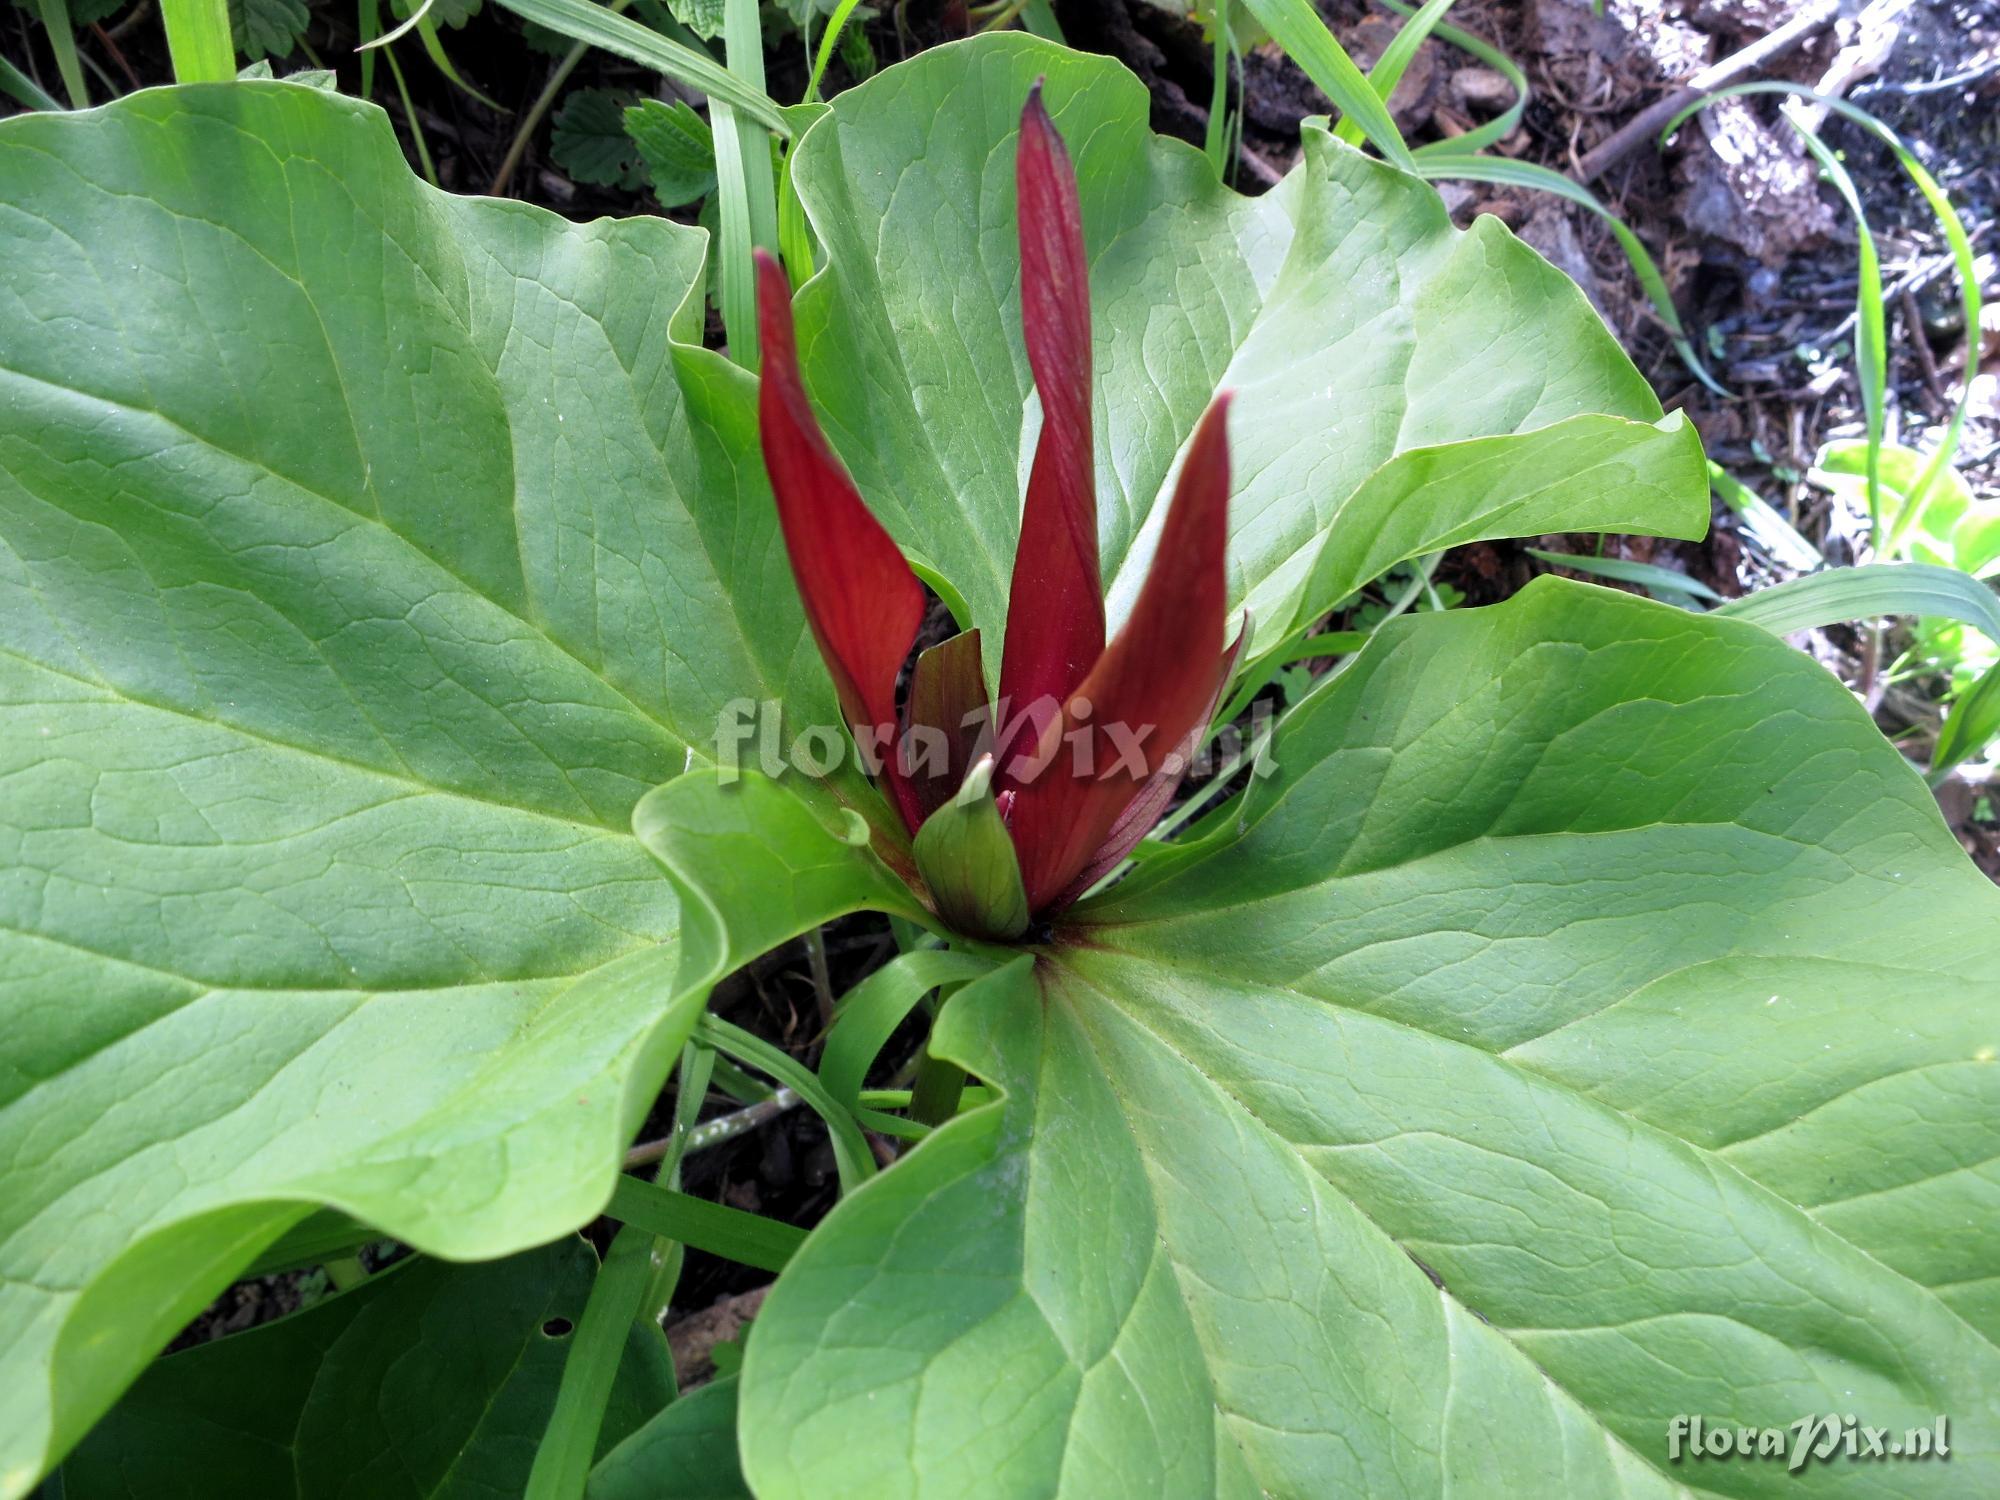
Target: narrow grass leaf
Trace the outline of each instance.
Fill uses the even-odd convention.
[[[1414,157],[1474,153],[1505,139],[1517,128],[1532,93],[1525,73],[1512,58],[1477,35],[1441,21],[1434,26],[1435,36],[1472,56],[1505,78],[1516,95],[1506,111],[1458,136],[1423,144],[1413,149]],[[1383,0],[1386,5],[1404,15],[1413,15],[1413,7],[1401,0]]]
[[[87,109],[90,103],[88,92],[69,17],[67,0],[37,0],[38,9],[73,109]],[[173,10],[172,3],[167,3],[169,17]]]
[[[28,110],[61,111],[61,104],[6,58],[0,56],[0,88]]]
[[[1427,0],[1422,8],[1410,14],[1406,24],[1399,29],[1367,75],[1369,83],[1385,107],[1419,49],[1456,0]],[[1333,130],[1334,135],[1348,144],[1359,146],[1363,141],[1363,131],[1351,116],[1338,121]]]
[[[525,1492],[525,1500],[581,1500],[608,1402],[633,1323],[639,1315],[652,1274],[652,1234],[628,1226],[614,1238],[596,1276],[568,1352],[550,1420],[539,1445]]]
[[[1528,554],[1548,564],[1616,581],[1634,584],[1670,603],[1681,604],[1694,600],[1720,602],[1721,596],[1708,586],[1686,575],[1658,565],[1626,559],[1564,553],[1527,548]]]
[[[1712,489],[1739,518],[1745,531],[1777,562],[1796,571],[1809,572],[1826,566],[1824,556],[1792,524],[1784,515],[1754,491],[1711,461],[1708,466]]]
[[[1461,179],[1546,191],[1589,210],[1605,222],[1622,248],[1644,292],[1670,336],[1681,359],[1705,386],[1724,397],[1730,393],[1715,380],[1698,356],[1657,265],[1649,251],[1630,228],[1586,188],[1548,167],[1525,161],[1457,153],[1418,156],[1415,169],[1428,180]]]
[[[851,1114],[835,1100],[817,1077],[785,1052],[740,1028],[711,1014],[703,1016],[697,1026],[697,1039],[788,1086],[827,1124],[843,1191],[852,1192],[876,1172],[875,1159]]]
[[[1750,621],[1779,635],[1840,622],[1889,615],[1941,616],[1969,624],[2000,644],[2000,598],[1988,584],[1958,569],[1925,564],[1878,563],[1830,570],[1774,586],[1721,606],[1713,613]]]
[[[629,1175],[621,1176],[605,1211],[611,1217],[648,1235],[666,1238],[758,1269],[779,1272],[806,1237],[806,1232],[794,1226],[649,1183]]]
[[[784,114],[760,87],[753,87],[709,56],[669,39],[591,0],[500,0],[500,5],[514,13],[558,33],[644,65],[706,93],[713,103],[725,103],[779,135],[789,135]]]
[[[1949,246],[1960,285],[1961,313],[1969,338],[1977,338],[1983,304],[1970,238],[1948,195],[1899,134],[1865,110],[1846,100],[1782,81],[1755,81],[1727,87],[1680,112],[1661,132],[1662,143],[1694,112],[1719,99],[1749,95],[1782,94],[1821,106],[1855,124],[1887,147],[1932,211]],[[1968,378],[1948,423],[1945,435],[1907,499],[1906,506],[1892,524],[1884,548],[1892,554],[1908,529],[1919,520],[1934,483],[1955,457],[1974,391]]]
[[[1385,104],[1308,0],[1242,0],[1243,5],[1344,116],[1353,120],[1384,158],[1406,170],[1415,170],[1411,154]]]

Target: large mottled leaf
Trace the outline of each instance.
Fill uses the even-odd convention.
[[[987,635],[986,661],[996,664],[1023,489],[1041,421],[1020,333],[1013,141],[1022,101],[1037,75],[1077,167],[1093,303],[1099,540],[1114,627],[1130,607],[1163,518],[1172,470],[1216,389],[1234,387],[1231,602],[1253,607],[1260,651],[1396,560],[1474,537],[1588,528],[1698,535],[1707,520],[1706,482],[1692,429],[1669,418],[1573,284],[1488,218],[1458,233],[1431,187],[1310,130],[1302,163],[1278,190],[1252,201],[1222,186],[1197,150],[1149,133],[1147,91],[1120,66],[1016,34],[935,49],[842,95],[801,141],[793,176],[826,250],[829,266],[799,297],[799,347],[829,432],[879,516],[955,582]]]
[[[445,197],[414,180],[378,110],[312,89],[268,83],[147,91],[86,115],[20,117],[0,130],[0,879],[0,1493],[17,1494],[76,1438],[182,1321],[313,1203],[330,1203],[432,1252],[487,1257],[550,1239],[602,1207],[622,1148],[697,1014],[700,995],[674,996],[676,900],[629,824],[640,795],[708,756],[715,718],[730,698],[785,697],[788,710],[827,722],[829,693],[804,632],[755,456],[749,380],[696,348],[704,237],[658,219],[575,226],[519,204]]]
[[[357,1288],[274,1324],[188,1350],[155,1363],[63,1467],[65,1500],[204,1500],[223,1495],[279,1500],[346,1495],[382,1500],[522,1494],[555,1400],[567,1350],[583,1313],[597,1259],[582,1240],[571,1237],[516,1256],[466,1267],[426,1261],[390,1269]],[[598,1444],[603,1451],[643,1428],[673,1397],[671,1358],[658,1327],[632,1326]]]
[[[838,1207],[794,1260],[753,1327],[742,1380],[745,1467],[760,1496],[1283,1496],[1719,1494],[1971,1495],[2000,1486],[2000,1297],[1994,1271],[2000,1204],[2000,896],[1964,860],[1920,783],[1838,682],[1761,630],[1545,579],[1505,606],[1397,622],[1280,731],[1274,776],[1252,788],[1235,833],[1080,911],[1076,929],[953,999],[931,1044],[1005,1090]],[[1762,1429],[1826,1411],[1901,1433],[1949,1417],[1950,1462],[1669,1462],[1666,1434],[1677,1413]]]

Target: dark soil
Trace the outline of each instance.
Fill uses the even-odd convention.
[[[1664,153],[1648,144],[1594,182],[1595,190],[1652,247],[1699,349],[1731,396],[1708,391],[1678,358],[1609,231],[1589,213],[1511,189],[1446,184],[1458,220],[1495,213],[1579,280],[1668,405],[1688,412],[1717,463],[1776,505],[1832,562],[1852,562],[1866,525],[1807,478],[1821,443],[1861,432],[1859,394],[1851,372],[1856,272],[1854,231],[1767,101],[1752,101],[1687,126]],[[1793,0],[1609,0],[1600,17],[1582,0],[1462,0],[1448,19],[1498,46],[1527,71],[1534,102],[1499,152],[1566,171],[1687,75],[1753,41],[1798,12]],[[383,67],[373,90],[407,145],[420,130],[446,189],[507,193],[577,218],[662,211],[648,194],[578,181],[559,166],[544,117],[514,168],[503,173],[511,142],[562,50],[530,45],[516,19],[492,5],[444,38],[461,73],[505,110],[489,108],[446,81],[410,40],[398,45],[414,111],[405,109]],[[1913,0],[1879,61],[1845,82],[1846,93],[1902,134],[1950,194],[1975,241],[1989,297],[2000,298],[1993,258],[2000,234],[2000,0]],[[1837,118],[1823,129],[1855,177],[1892,283],[1889,412],[1901,439],[1922,448],[1937,440],[1968,346],[1946,250],[1929,209],[1885,149]],[[1209,43],[1173,0],[1056,0],[1069,43],[1121,58],[1150,88],[1154,128],[1200,143],[1214,87]],[[688,1191],[808,1226],[832,1207],[838,1189],[824,1129],[801,1107],[686,1162]],[[1275,183],[1296,157],[1299,122],[1329,104],[1275,47],[1249,51],[1228,85],[1245,118],[1235,185],[1253,194]],[[824,1000],[801,943],[728,980],[715,1009],[811,1064],[823,1036]],[[1507,89],[1475,59],[1434,39],[1423,46],[1393,104],[1412,142],[1457,134],[1504,108]],[[1808,644],[1871,702],[1886,732],[1919,745],[1936,728],[1938,681],[1916,678],[1884,692],[1872,678],[1900,638],[1836,628]],[[1605,552],[1677,568],[1731,596],[1786,575],[1718,504],[1710,537],[1698,545],[1609,538]],[[80,33],[96,98],[170,77],[153,0],[137,0]],[[844,51],[825,81],[831,95],[871,70],[970,29],[962,3],[878,4],[862,50]],[[1434,583],[1475,605],[1504,599],[1544,567],[1516,543],[1478,543],[1446,555]],[[290,1311],[324,1291],[321,1272],[248,1281],[229,1291],[176,1344],[218,1336]],[[278,72],[323,62],[349,94],[362,88],[353,4],[315,4],[302,48]],[[833,924],[824,935],[831,994],[838,995],[895,951],[886,923],[868,917]],[[2000,829],[1986,788],[1954,781],[1940,795],[1973,857],[2000,879]],[[695,1314],[769,1279],[762,1273],[691,1253],[675,1299],[676,1315]],[[2000,369],[1965,430],[1960,469],[1983,492],[2000,480]],[[40,25],[18,1],[0,14],[0,51],[53,92],[62,93]],[[1322,0],[1321,10],[1365,65],[1400,22],[1361,0]],[[1841,63],[1848,36],[1827,31],[1775,61],[1763,75],[1816,85]],[[568,85],[657,93],[661,81],[632,64],[591,52]],[[807,58],[796,34],[767,34],[769,89],[782,100],[802,93]],[[913,1063],[921,1028],[913,1021],[890,1043],[873,1083],[890,1087]],[[1538,539],[1552,550],[1596,551],[1599,537]],[[668,1130],[670,1095],[640,1132],[644,1141]],[[1382,600],[1359,598],[1328,622],[1337,629]],[[743,1107],[718,1091],[703,1109],[709,1119]],[[1987,369],[2000,362],[1998,335],[1985,341]],[[898,1144],[877,1139],[885,1162]]]

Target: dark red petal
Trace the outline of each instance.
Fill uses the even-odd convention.
[[[1025,345],[1042,409],[1042,424],[1029,479],[1012,579],[999,690],[1010,717],[1043,702],[1028,731],[1013,741],[1018,752],[1031,752],[1037,735],[1094,665],[1104,647],[1105,625],[1097,540],[1091,417],[1091,335],[1088,281],[1076,180],[1063,142],[1044,107],[1038,82],[1023,108],[1017,154],[1017,210]]]
[[[762,447],[790,561],[808,619],[850,725],[865,746],[888,747],[895,729],[895,683],[920,626],[926,603],[921,586],[889,534],[871,514],[824,437],[808,403],[797,362],[789,283],[778,261],[760,249],[756,253],[760,337],[763,360],[758,406]],[[920,825],[911,791],[890,758],[884,769],[898,808],[911,832]]]
[[[974,762],[987,732],[990,708],[984,676],[979,631],[970,629],[920,653],[913,668],[905,711],[906,729],[899,746],[905,757],[900,768],[912,786],[921,817],[925,819],[955,796]]]
[[[1058,909],[1079,899],[1097,882],[1119,865],[1167,812],[1221,700],[1251,633],[1251,615],[1246,609],[1236,641],[1224,655],[1216,674],[1213,691],[1206,709],[1171,754],[1114,821],[1102,844],[1054,904]]]
[[[1129,619],[1044,736],[1039,748],[1045,767],[1031,778],[1017,762],[1018,793],[1011,822],[1031,909],[1040,914],[1066,895],[1128,807],[1187,735],[1202,723],[1214,700],[1216,665],[1223,648],[1229,466],[1226,432],[1227,392],[1217,396],[1195,431],[1149,570]],[[1136,740],[1144,772],[1135,776],[1121,763],[1123,748]],[[1079,776],[1074,770],[1078,734],[1089,754],[1090,774]]]

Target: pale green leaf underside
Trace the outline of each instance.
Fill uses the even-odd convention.
[[[88,115],[10,119],[0,133],[0,778],[0,1466],[0,1493],[16,1494],[91,1421],[182,1320],[312,1203],[329,1202],[430,1250],[495,1255],[573,1228],[604,1203],[620,1147],[693,1021],[700,996],[674,1000],[676,901],[629,826],[638,797],[706,754],[716,712],[730,696],[783,696],[807,713],[824,700],[756,462],[748,380],[676,337],[697,328],[704,237],[656,219],[576,227],[516,204],[447,198],[414,181],[380,112],[312,89],[257,84],[143,92]]]
[[[1489,219],[1458,233],[1432,188],[1310,130],[1302,163],[1279,189],[1252,201],[1221,186],[1198,151],[1148,132],[1146,90],[1120,65],[1010,34],[934,49],[841,96],[802,140],[793,174],[830,262],[798,299],[802,361],[829,432],[879,516],[958,585],[983,630],[1001,630],[1024,482],[1040,419],[1020,335],[1013,136],[1026,92],[1038,75],[1077,166],[1093,302],[1100,547],[1114,625],[1134,597],[1164,512],[1156,503],[1201,412],[1219,387],[1232,387],[1231,596],[1255,611],[1260,650],[1398,559],[1472,537],[1595,528],[1697,535],[1707,522],[1706,481],[1693,431],[1660,406],[1573,284]]]
[[[794,1261],[754,1327],[743,1382],[746,1469],[762,1497],[914,1497],[990,1492],[1088,1497],[1401,1495],[1972,1494],[2000,1483],[2000,1302],[1993,1273],[2000,1150],[2000,896],[1962,858],[1917,779],[1832,678],[1761,631],[1552,580],[1495,609],[1401,622],[1287,724],[1237,840],[1095,910],[1076,939],[981,983],[952,1002],[937,1045],[1007,1091],[837,1209]],[[1667,1464],[1664,1434],[1676,1412],[1768,1427],[1829,1410],[1899,1431],[1949,1415],[1951,1464]]]

